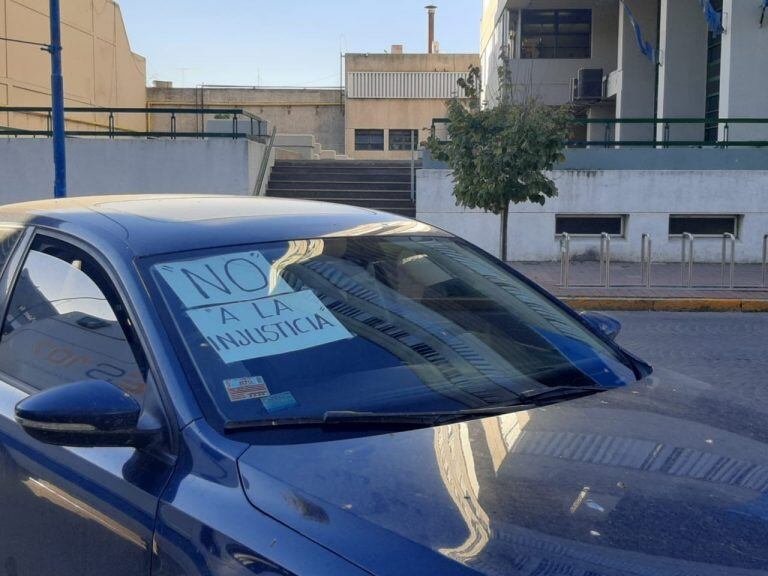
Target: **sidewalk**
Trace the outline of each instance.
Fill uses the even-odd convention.
[[[652,270],[652,288],[641,287],[641,271],[639,263],[611,262],[611,288],[597,286],[600,280],[600,271],[598,262],[571,262],[568,288],[560,287],[560,262],[510,262],[513,267],[573,306],[583,309],[640,310],[677,310],[768,311],[768,289],[762,287],[762,269],[760,265],[744,264],[736,266],[734,278],[735,290],[722,287],[721,264],[694,264],[693,287],[681,287],[681,267],[679,263],[654,263]],[[726,282],[730,272],[726,268]]]

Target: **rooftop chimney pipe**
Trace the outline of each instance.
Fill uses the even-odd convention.
[[[428,19],[429,23],[428,30],[428,53],[431,54],[434,52],[435,28],[435,14],[437,7],[433,5],[429,5],[425,7],[428,12]]]

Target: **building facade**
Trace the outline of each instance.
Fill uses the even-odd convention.
[[[194,88],[176,88],[168,83],[156,82],[154,87],[147,89],[147,106],[154,108],[180,107],[185,108],[239,108],[255,114],[277,129],[281,135],[311,135],[322,148],[343,154],[345,148],[344,137],[344,92],[338,88],[281,88],[234,86],[201,86]],[[193,132],[200,132],[211,127],[211,121],[216,118],[184,115],[178,119],[178,129]],[[168,130],[170,119],[162,115],[152,119],[152,130]]]
[[[404,54],[400,46],[393,46],[392,52],[383,54],[347,54],[345,58],[346,66],[346,91],[345,136],[347,156],[357,159],[407,159],[411,157],[411,142],[417,147],[427,138],[432,120],[446,115],[446,101],[455,96],[460,96],[457,81],[466,74],[470,67],[479,65],[478,54],[442,54],[436,53]]]
[[[66,0],[61,3],[62,17],[62,56],[65,79],[65,107],[144,107],[146,100],[146,68],[144,58],[132,52],[118,4],[111,0]],[[50,87],[51,64],[49,54],[35,46],[0,40],[0,106],[51,107]],[[48,14],[48,3],[37,0],[0,0],[0,36],[32,42],[48,43],[50,35],[50,24]],[[47,125],[46,115],[38,114],[0,112],[0,126],[34,130],[45,129]],[[79,114],[67,116],[67,128],[71,130],[97,130],[108,126],[108,118],[103,114]],[[115,126],[119,129],[144,129],[145,120],[142,115],[116,115]]]
[[[497,70],[501,66],[506,72],[501,80],[512,86],[513,94],[533,93],[549,104],[575,103],[586,118],[745,118],[768,117],[768,66],[764,65],[768,47],[768,27],[762,0],[547,0],[484,0],[481,40],[484,100],[490,105],[497,101],[501,92]],[[701,123],[691,124],[640,124],[618,123],[607,136],[618,141],[659,140],[681,141],[768,140],[768,125],[722,125]],[[703,5],[710,10],[710,20],[706,17]],[[589,134],[590,141],[604,134]],[[591,125],[595,130],[604,130],[602,125]]]
[[[695,261],[721,262],[724,242],[733,238],[737,262],[761,263],[768,230],[768,84],[768,8],[763,0],[484,0],[480,50],[483,105],[494,106],[504,94],[516,98],[535,96],[548,105],[572,104],[575,114],[583,119],[562,162],[550,173],[558,188],[558,195],[541,205],[526,203],[510,206],[507,240],[512,260],[551,261],[561,259],[563,234],[571,235],[571,257],[589,260],[598,259],[602,233],[610,236],[612,256],[618,260],[639,262],[646,239],[651,238],[653,261],[679,262],[686,233],[695,236]],[[497,215],[455,206],[453,175],[447,166],[428,161],[417,177],[417,217],[467,238],[496,254],[500,240]]]

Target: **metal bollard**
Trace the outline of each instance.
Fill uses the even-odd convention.
[[[610,277],[611,241],[609,233],[601,232],[600,249],[600,285],[607,288],[610,287]]]
[[[692,287],[694,255],[694,242],[695,238],[692,233],[684,232],[681,236],[681,286]],[[687,283],[686,280],[686,259],[688,264],[687,277]],[[686,250],[687,245],[690,247]]]
[[[652,240],[650,234],[644,233],[641,238],[641,284],[647,288],[651,288],[652,251]]]
[[[729,276],[729,280],[727,286],[732,290],[734,286],[735,268],[735,244],[736,240],[734,235],[730,233],[724,233],[722,241],[721,275],[721,282],[722,286],[726,287],[726,280],[725,275],[726,263],[727,245],[730,244],[730,262],[729,267],[730,271]]]
[[[560,282],[561,286],[567,288],[569,284],[570,248],[570,234],[563,232],[560,238],[561,275],[561,280]]]

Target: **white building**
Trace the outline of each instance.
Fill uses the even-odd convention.
[[[513,83],[516,91],[530,91],[549,104],[577,103],[589,118],[768,118],[768,21],[763,0],[485,0],[481,37],[481,56],[485,100],[491,105],[499,96],[498,66],[507,65],[506,80]],[[670,124],[666,137],[673,141],[712,141],[718,137],[714,125],[696,124]],[[621,141],[652,140],[654,126],[650,124],[617,124],[614,139]],[[730,124],[728,140],[768,140],[768,125]],[[709,5],[722,21],[722,31],[711,31],[703,7]],[[642,53],[638,37],[638,30],[654,53]],[[573,82],[582,70],[586,81],[574,90]],[[663,124],[657,126],[657,140],[665,139]],[[719,140],[726,139],[724,124],[720,126]],[[592,139],[604,139],[602,133],[590,135]],[[603,126],[595,126],[593,132],[602,131]]]
[[[558,260],[560,233],[572,234],[576,255],[595,254],[601,231],[610,233],[616,259],[639,260],[642,234],[652,235],[655,260],[677,261],[680,257],[682,231],[696,234],[696,260],[720,261],[722,233],[733,233],[737,238],[737,260],[759,263],[768,224],[768,14],[762,0],[485,0],[480,49],[484,100],[491,107],[499,98],[501,81],[507,81],[516,95],[535,94],[547,104],[573,103],[578,114],[587,121],[575,139],[590,142],[568,150],[565,162],[552,173],[560,193],[544,206],[525,204],[511,206],[509,226],[510,260]],[[451,174],[447,167],[427,161],[418,176],[416,217],[462,235],[495,253],[498,246],[498,216],[454,206]],[[722,30],[711,31],[703,7],[710,6],[722,22]],[[762,122],[737,122],[733,119],[767,119]]]

